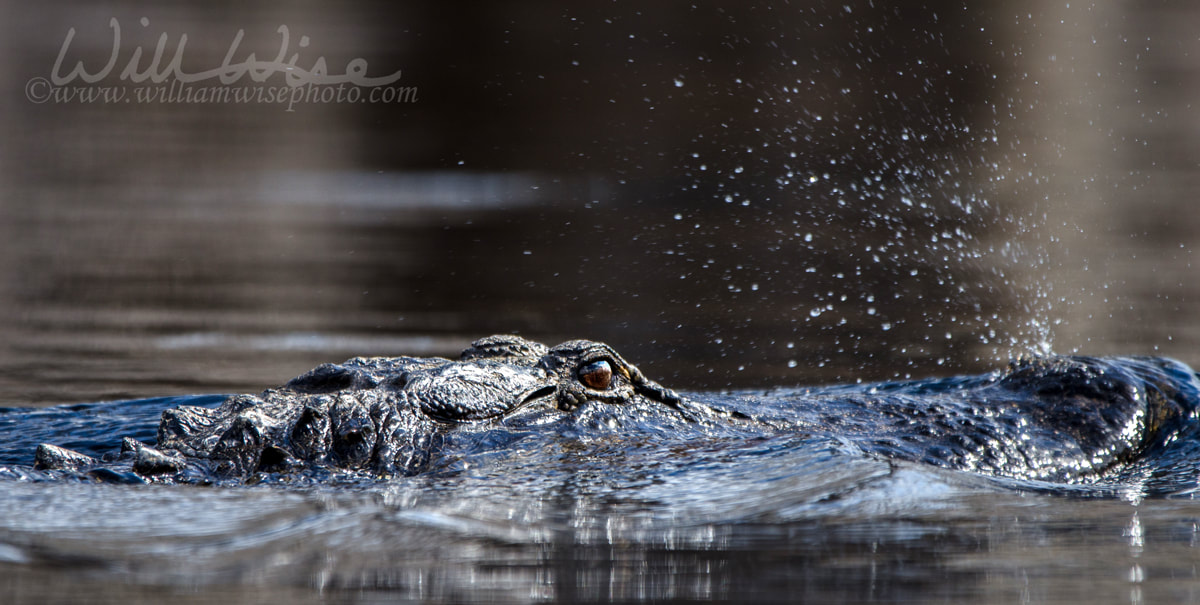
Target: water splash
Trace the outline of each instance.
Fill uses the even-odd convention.
[[[763,340],[728,324],[709,327],[738,344],[737,353],[756,348],[779,352],[779,365],[842,368],[847,379],[890,359],[894,377],[909,377],[918,372],[972,369],[1018,356],[1051,354],[1055,327],[1053,289],[1045,275],[1049,261],[1036,220],[1015,197],[1032,174],[1018,175],[1005,154],[1019,145],[1010,128],[1013,117],[977,114],[973,104],[998,92],[1005,68],[952,56],[943,32],[933,30],[912,49],[886,42],[905,23],[876,14],[871,18],[847,10],[814,23],[792,14],[783,22],[794,28],[794,45],[769,36],[757,50],[778,56],[764,73],[746,73],[726,84],[729,94],[752,100],[745,113],[722,116],[720,124],[695,135],[681,163],[690,194],[702,196],[692,214],[702,217],[688,237],[728,237],[740,251],[725,267],[709,259],[704,268],[720,272],[730,304],[757,310],[767,304],[788,318],[778,326],[787,338]],[[820,29],[854,33],[825,45],[805,44]],[[803,359],[782,343],[806,341]],[[702,254],[697,246],[684,244],[682,255]]]

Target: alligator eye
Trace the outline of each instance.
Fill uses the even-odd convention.
[[[578,376],[581,382],[586,386],[595,390],[605,390],[610,387],[612,378],[612,369],[608,361],[603,360],[599,360],[583,366],[578,370]]]

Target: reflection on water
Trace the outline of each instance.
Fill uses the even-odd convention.
[[[547,342],[583,336],[608,342],[664,383],[691,389],[804,384],[974,372],[1031,350],[1166,354],[1200,366],[1194,259],[1200,227],[1192,207],[1199,161],[1193,6],[1149,7],[1118,2],[970,4],[939,0],[908,6],[847,2],[545,6],[520,0],[464,9],[431,3],[342,3],[337,10],[272,3],[157,7],[69,2],[12,12],[3,27],[0,75],[13,91],[0,104],[0,405],[23,406],[197,393],[253,392],[322,363],[357,355],[452,354],[484,334],[516,332]],[[363,492],[107,488],[15,483],[0,496],[2,529],[0,589],[8,601],[179,602],[375,600],[743,598],[876,601],[1195,602],[1196,512],[1189,502],[1084,502],[990,490],[963,479],[890,469],[886,478],[867,473],[859,497],[825,498],[797,483],[745,503],[754,515],[679,526],[659,500],[529,499],[498,486],[392,486]],[[326,56],[332,66],[360,57],[420,88],[420,102],[402,106],[315,104],[290,112],[268,105],[30,103],[17,92],[31,78],[47,76],[69,28],[77,31],[69,58],[97,67],[110,55],[110,17],[121,21],[127,53],[188,35],[189,68],[218,65],[236,31],[245,30],[242,52],[274,57],[281,23],[310,38],[302,59]],[[732,502],[710,497],[695,506],[720,511]],[[815,486],[842,484],[836,472]]]
[[[297,598],[302,602],[398,599],[535,601],[704,599],[827,600],[870,602],[950,601],[1071,603],[1101,593],[1114,602],[1196,602],[1195,548],[1200,509],[1183,502],[1126,503],[1005,494],[917,469],[902,469],[868,479],[825,483],[850,501],[844,504],[794,483],[775,486],[774,498],[795,505],[792,514],[742,513],[716,506],[713,521],[682,522],[668,501],[596,499],[561,485],[559,496],[534,498],[496,485],[454,480],[444,488],[404,483],[361,491],[280,492],[268,489],[137,488],[63,484],[8,484],[0,505],[11,512],[0,529],[1,587],[16,602],[74,601],[97,593],[134,603],[155,602],[165,594],[188,600]],[[69,573],[71,582],[45,581]]]

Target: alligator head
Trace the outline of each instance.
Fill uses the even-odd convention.
[[[524,417],[567,414],[590,402],[620,406],[651,407],[688,417],[684,402],[676,393],[646,378],[639,370],[603,343],[575,339],[552,348],[514,336],[493,336],[476,341],[455,360],[436,358],[355,358],[340,364],[324,364],[262,395],[236,395],[214,408],[182,406],[165,411],[158,430],[158,444],[152,447],[127,439],[120,457],[129,462],[136,476],[178,477],[188,473],[243,477],[256,473],[316,466],[367,470],[382,474],[419,472],[448,431],[461,425],[505,421],[517,415]],[[101,461],[54,446],[42,445],[37,452],[37,468],[84,470],[103,465]]]

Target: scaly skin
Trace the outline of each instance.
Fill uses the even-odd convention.
[[[698,438],[753,438],[775,434],[824,435],[852,443],[868,454],[1002,476],[1070,482],[1089,481],[1135,467],[1147,453],[1163,449],[1193,423],[1199,391],[1193,371],[1180,363],[1161,359],[1063,357],[1014,362],[1008,370],[978,377],[758,394],[699,394],[685,398],[649,379],[605,344],[583,340],[570,341],[552,348],[514,336],[494,336],[477,341],[455,361],[438,358],[355,358],[341,364],[326,364],[263,394],[231,396],[215,409],[183,406],[163,412],[155,447],[126,439],[121,453],[101,460],[51,445],[39,446],[35,467],[107,480],[138,479],[165,483],[298,476],[316,469],[386,477],[424,473],[441,457],[462,456],[555,431],[562,435],[641,431],[656,438],[675,436],[683,447]]]
[[[687,414],[682,398],[650,380],[606,345],[577,339],[551,348],[513,336],[495,336],[476,341],[457,361],[438,358],[355,358],[341,364],[325,364],[259,396],[239,395],[228,398],[219,408],[181,407],[164,411],[155,448],[127,440],[123,448],[125,457],[133,456],[132,470],[140,476],[179,479],[211,473],[223,477],[245,477],[260,472],[282,472],[312,465],[369,470],[380,475],[419,473],[435,448],[439,436],[461,424],[482,423],[517,413],[566,413],[589,401],[651,409],[660,407],[664,413]],[[35,466],[40,469],[86,469],[103,466],[102,462],[57,446],[39,446]]]

